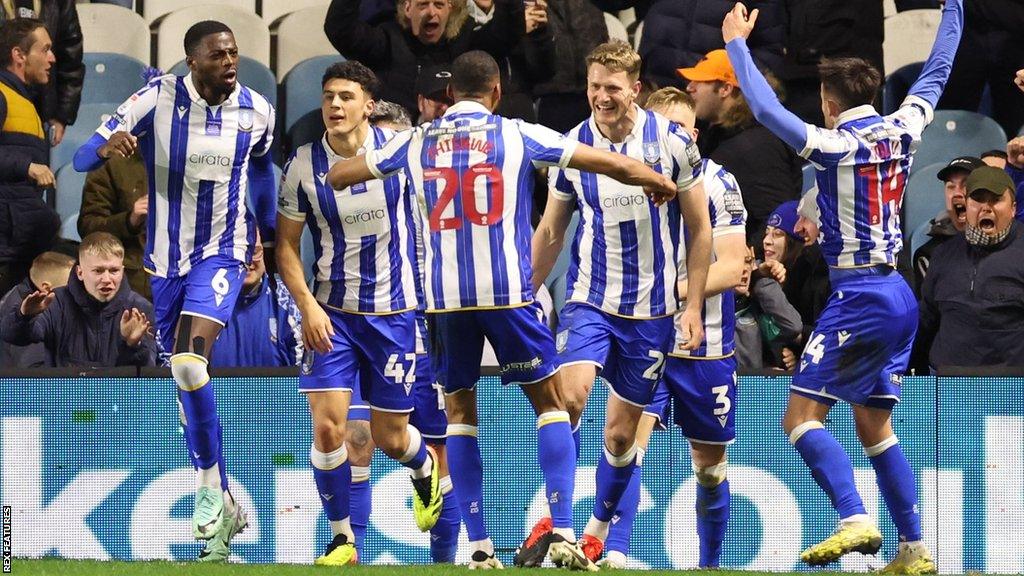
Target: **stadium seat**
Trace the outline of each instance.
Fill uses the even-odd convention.
[[[283,81],[288,72],[299,63],[310,58],[323,55],[337,56],[337,50],[330,44],[322,25],[312,27],[311,22],[323,23],[326,19],[327,5],[309,7],[292,12],[280,20],[277,30],[277,39],[275,63],[278,81]]]
[[[273,73],[263,63],[245,56],[240,56],[238,67],[238,80],[247,86],[266,96],[273,106],[277,107],[277,85]],[[171,68],[170,72],[176,75],[186,75],[189,71],[186,63],[183,59]]]
[[[261,15],[265,22],[270,26],[282,17],[305,8],[321,6],[325,9],[330,4],[330,0],[263,0],[261,11]],[[322,30],[323,19],[321,19],[319,28]]]
[[[180,9],[198,5],[212,6],[209,0],[146,0],[143,4],[142,16],[151,24],[155,23],[158,19]],[[221,0],[216,3],[216,7],[231,7],[248,12],[255,16],[257,14],[255,0]],[[211,19],[216,17],[211,14]]]
[[[801,194],[806,193],[814,187],[816,183],[816,169],[812,164],[808,163],[803,166],[802,171],[802,187]]]
[[[134,0],[89,0],[94,4],[107,4],[120,6],[131,10],[135,9],[134,3],[135,4]],[[78,0],[78,3],[83,3],[82,0]]]
[[[159,68],[167,70],[184,57],[182,42],[186,31],[197,22],[211,19],[223,22],[232,29],[241,55],[251,58],[269,67],[270,61],[270,32],[264,21],[256,15],[255,11],[242,9],[225,2],[224,4],[209,4],[193,6],[181,9],[166,15],[157,25],[157,48],[156,61]]]
[[[636,26],[633,33],[632,46],[635,51],[639,51],[639,48],[643,32],[644,22],[641,20]]]
[[[940,18],[940,10],[923,9],[900,12],[884,20],[884,36],[883,49],[884,73],[887,77],[905,65],[926,60],[935,39]]]
[[[976,156],[989,149],[1005,149],[1007,141],[1004,131],[993,119],[974,112],[953,110],[938,110],[932,123],[927,127],[922,135],[922,141],[916,153],[911,170],[911,175],[918,169],[936,163],[945,163],[955,157],[967,154]]]
[[[923,62],[916,62],[901,67],[890,74],[886,76],[883,87],[883,106],[882,113],[886,115],[890,114],[896,111],[902,103],[914,81],[918,78],[923,67]]]
[[[99,103],[87,104],[83,103],[79,109],[78,117],[75,124],[68,126],[65,132],[64,138],[60,145],[51,150],[50,159],[50,166],[55,172],[67,163],[71,162],[77,149],[88,140],[103,121],[108,118],[117,109],[118,103]]]
[[[305,60],[292,68],[283,80],[284,112],[284,132],[289,132],[292,126],[307,113],[320,107],[321,93],[319,88],[323,73],[330,64],[344,60],[339,54],[331,56],[319,56]]]
[[[300,146],[314,141],[320,138],[325,130],[320,108],[308,112],[302,117],[286,132],[287,136],[287,143],[290,150],[294,150]]]
[[[629,36],[625,26],[618,18],[608,13],[604,13],[605,22],[608,30],[609,40],[619,40],[623,42],[629,43]]]
[[[59,234],[61,238],[76,242],[81,242],[81,238],[77,228],[79,213],[76,212],[65,219],[62,219],[61,229]]]
[[[77,10],[83,38],[83,49],[85,53],[100,52],[124,54],[144,63],[150,62],[150,53],[151,39],[149,26],[141,16],[132,10],[112,4],[77,4]],[[114,29],[118,33],[110,33]]]
[[[894,0],[883,0],[883,16],[886,18],[893,16],[897,13],[897,8]]]
[[[912,231],[932,218],[945,207],[944,184],[937,179],[938,172],[945,166],[946,161],[925,166],[912,174],[908,181],[903,201],[903,230]]]
[[[913,229],[909,238],[904,238],[904,246],[909,246],[911,262],[913,263],[913,258],[918,249],[926,243],[931,238],[928,234],[928,230],[930,229],[930,221],[926,220],[920,224],[917,228]]]
[[[144,85],[142,74],[146,67],[144,63],[132,57],[116,53],[85,53],[83,58],[86,69],[81,102],[85,104],[94,103],[108,103],[119,104],[126,100],[133,92]]]
[[[63,238],[80,240],[77,230],[77,218],[80,211],[84,186],[87,174],[74,171],[74,167],[69,164],[62,167],[55,174],[56,184],[55,209],[62,221],[66,223],[73,216],[73,221],[71,227],[74,231],[74,238],[62,233]]]

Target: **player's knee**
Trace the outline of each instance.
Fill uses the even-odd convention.
[[[200,389],[210,381],[207,368],[208,364],[206,359],[200,355],[189,353],[179,353],[171,356],[170,361],[172,375],[179,389],[190,392]]]
[[[717,464],[705,467],[693,466],[693,470],[697,480],[698,484],[706,488],[713,488],[719,485],[727,479],[727,474],[728,462],[724,460]]]
[[[372,458],[374,447],[369,426],[367,422],[361,421],[353,421],[346,424],[346,443],[348,448],[350,460],[354,466],[369,466]]]
[[[383,422],[376,420],[371,421],[371,434],[374,444],[390,457],[395,458],[401,458],[405,453],[409,443],[408,439],[408,435],[402,432],[409,430],[407,423],[403,422],[393,422],[391,418]]]
[[[605,443],[607,451],[614,455],[622,455],[631,449],[635,447],[635,435],[626,433],[624,430],[613,429],[605,431]]]
[[[346,427],[344,422],[328,418],[319,418],[314,421],[313,426],[313,430],[314,444],[320,446],[323,451],[334,451],[345,444]]]

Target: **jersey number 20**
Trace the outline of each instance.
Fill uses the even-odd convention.
[[[439,193],[437,203],[430,212],[429,219],[430,231],[435,232],[462,228],[464,218],[473,224],[481,226],[491,226],[501,221],[502,217],[504,186],[502,172],[492,163],[482,163],[471,166],[460,174],[456,169],[449,167],[437,167],[423,170],[423,181],[444,180],[443,187]],[[479,178],[484,178],[486,188],[490,190],[490,200],[485,213],[478,210],[475,186]],[[449,204],[458,199],[461,203],[463,217],[442,217]]]

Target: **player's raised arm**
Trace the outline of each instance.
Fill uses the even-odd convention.
[[[934,109],[942,93],[951,72],[953,61],[961,39],[964,18],[962,0],[947,0],[944,5],[939,27],[933,47],[920,75],[910,89],[907,95],[923,99]]]
[[[550,273],[562,249],[565,233],[575,208],[575,199],[573,195],[566,195],[552,187],[549,190],[549,198],[540,222],[537,227],[532,238],[532,283],[534,294],[543,285]],[[564,178],[559,170],[557,175],[552,174],[552,181],[559,178]]]
[[[599,150],[582,143],[577,143],[568,164],[569,167],[577,169],[606,175],[625,184],[643,187],[645,192],[657,205],[675,198],[677,193],[676,184],[668,177],[656,172],[642,162],[620,154]]]
[[[746,39],[754,28],[758,13],[756,9],[748,16],[745,6],[737,2],[732,11],[726,14],[722,27],[723,38],[729,58],[743,93],[756,119],[782,140],[799,152],[805,149],[807,141],[807,129],[805,123],[798,117],[784,108],[778,98],[754,63],[746,43]]]

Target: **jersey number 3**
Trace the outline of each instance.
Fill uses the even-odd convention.
[[[504,201],[504,185],[502,173],[494,164],[482,163],[471,166],[461,174],[453,168],[447,167],[430,168],[423,171],[423,181],[443,180],[443,187],[439,193],[437,202],[430,212],[429,219],[430,231],[435,232],[462,228],[463,218],[476,225],[483,226],[491,226],[501,221]],[[490,190],[490,198],[485,212],[481,212],[477,207],[476,184],[479,178],[485,178],[484,201],[488,200],[486,190]],[[463,217],[454,216],[449,218],[443,216],[449,205],[458,199],[461,203]]]

